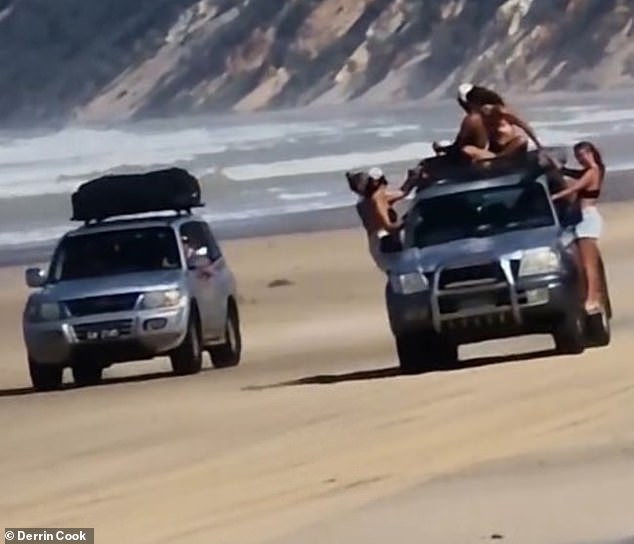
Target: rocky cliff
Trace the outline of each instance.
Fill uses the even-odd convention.
[[[0,122],[67,120],[95,121],[235,109],[241,111],[315,104],[336,104],[354,100],[381,102],[447,95],[463,79],[492,85],[501,90],[522,91],[598,89],[634,84],[634,0],[98,0],[0,0]]]

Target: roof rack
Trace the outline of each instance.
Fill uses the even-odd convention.
[[[204,207],[204,202],[195,206],[181,209],[163,210],[153,210],[145,212],[129,214],[114,215],[103,217],[84,219],[83,222],[84,226],[98,226],[102,225],[106,222],[129,221],[149,219],[154,219],[162,217],[169,218],[177,218],[183,216],[189,216],[193,215],[192,208]],[[163,212],[172,212],[172,215],[158,215]]]

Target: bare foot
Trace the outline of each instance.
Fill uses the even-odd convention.
[[[592,301],[588,300],[585,305],[585,310],[588,315],[596,314],[602,312],[602,308],[600,302],[596,301]]]

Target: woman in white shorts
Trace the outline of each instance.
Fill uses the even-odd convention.
[[[602,288],[599,261],[599,251],[597,242],[602,232],[603,221],[596,204],[599,197],[606,170],[602,157],[595,145],[587,141],[582,141],[573,146],[576,159],[583,168],[578,179],[571,179],[567,188],[553,195],[554,200],[564,197],[576,196],[580,201],[582,216],[582,220],[576,227],[576,234],[579,251],[587,282],[586,311],[590,313],[601,312],[601,294]]]

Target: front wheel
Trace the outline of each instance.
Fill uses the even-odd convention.
[[[81,387],[86,386],[97,385],[102,379],[103,367],[92,364],[83,364],[79,363],[72,366],[73,379],[76,385]]]
[[[181,345],[174,350],[170,356],[171,363],[173,370],[176,375],[188,375],[195,374],[201,371],[202,365],[202,354],[199,329],[195,315],[193,313],[189,320],[187,333]]]
[[[405,335],[399,335],[395,337],[397,355],[399,360],[399,366],[402,374],[411,375],[421,373],[425,371],[424,357],[421,353],[421,344],[419,338],[415,335],[410,333]]]
[[[30,378],[34,389],[37,391],[52,391],[60,388],[62,384],[63,372],[63,367],[58,365],[40,364],[29,356],[28,361]]]
[[[225,327],[225,343],[218,345],[209,347],[208,350],[213,366],[219,369],[232,367],[238,365],[241,358],[242,342],[239,315],[235,305],[230,303],[228,306],[228,310]]]
[[[416,333],[410,333],[396,337],[396,345],[400,368],[403,374],[417,374],[437,370],[448,370],[455,366],[458,361],[458,346],[444,337],[432,331],[424,331]]]

